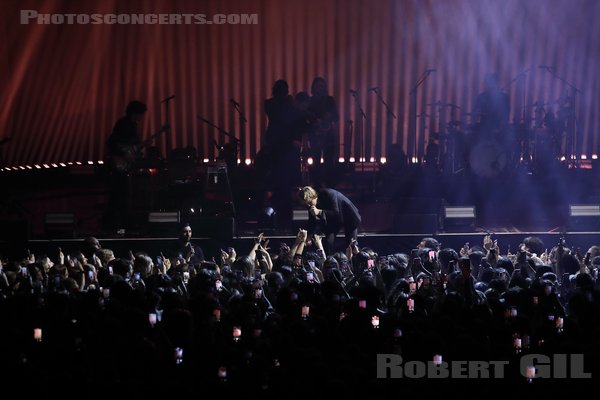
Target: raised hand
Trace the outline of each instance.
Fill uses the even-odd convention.
[[[491,235],[487,234],[489,235],[485,235],[483,241],[483,246],[485,250],[489,252],[489,251],[493,246],[494,242],[492,240]]]
[[[59,254],[58,252],[59,263],[60,265],[64,265],[65,261],[65,257],[64,253],[63,253],[61,248],[60,247],[58,248]]]
[[[470,243],[468,242],[467,241],[461,249],[460,252],[461,257],[468,257],[470,250]]]
[[[226,264],[229,258],[229,254],[223,250],[221,248],[220,252],[221,264]]]
[[[261,232],[255,239],[255,244],[260,244],[264,239],[264,233]]]
[[[297,235],[297,239],[300,241],[304,242],[307,240],[308,236],[308,234],[306,230],[300,229],[299,230]]]
[[[544,252],[540,257],[540,258],[544,264],[548,264],[550,260],[549,257],[548,249],[546,248]]]
[[[319,234],[314,234],[313,237],[314,242],[317,247],[320,248],[322,247],[322,236],[318,235]]]

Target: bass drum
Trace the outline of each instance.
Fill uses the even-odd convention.
[[[504,145],[497,141],[492,139],[485,139],[477,142],[471,149],[469,153],[469,165],[472,172],[476,175],[483,178],[493,178],[498,176],[506,169],[509,159],[509,154]]]

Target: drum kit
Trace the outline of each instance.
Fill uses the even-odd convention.
[[[535,110],[535,117],[529,120],[492,129],[484,127],[478,122],[482,114],[476,113],[461,113],[469,123],[454,119],[447,123],[442,134],[436,133],[431,136],[439,138],[439,146],[441,150],[441,171],[454,174],[469,171],[479,178],[494,178],[521,168],[529,172],[544,172],[550,164],[560,158],[563,147],[569,147],[567,134],[569,122],[574,116],[570,109],[560,100],[549,102],[536,102],[523,108]],[[551,108],[558,103],[560,107],[556,115]]]

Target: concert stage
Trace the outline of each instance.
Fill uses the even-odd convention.
[[[599,168],[570,168],[560,164],[550,173],[543,174],[516,169],[490,179],[483,178],[467,171],[455,174],[433,172],[420,165],[399,166],[389,162],[385,164],[375,163],[340,163],[332,170],[317,165],[307,171],[303,184],[332,187],[347,195],[358,207],[362,216],[361,234],[368,240],[409,242],[414,238],[426,235],[443,235],[452,239],[454,233],[467,236],[488,231],[509,236],[532,232],[551,234],[568,231],[575,233],[600,231],[600,216],[570,216],[572,205],[600,205]],[[100,224],[108,196],[108,176],[102,164],[47,169],[1,172],[0,177],[6,194],[3,201],[0,216],[5,227],[2,239],[11,241],[77,239],[91,235],[116,241],[133,239],[146,240],[153,237],[176,237],[178,230],[177,220],[194,224],[194,236],[229,241],[253,236],[262,231],[273,237],[288,237],[307,224],[302,219],[284,220],[271,202],[269,189],[255,172],[253,166],[244,166],[229,172],[230,187],[222,194],[211,183],[222,176],[211,174],[213,164],[197,165],[186,181],[173,178],[169,170],[140,172],[132,177],[131,224],[121,233],[103,230]],[[290,206],[302,214],[303,207],[290,196]],[[175,214],[177,218],[158,223],[148,216],[163,218]],[[455,219],[450,214],[463,210],[468,213]],[[274,216],[265,212],[274,207]]]

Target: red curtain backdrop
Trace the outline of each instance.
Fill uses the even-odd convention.
[[[139,99],[147,103],[150,109],[144,123],[144,136],[149,136],[165,121],[165,111],[159,100],[175,94],[170,111],[172,147],[195,146],[202,158],[215,157],[214,140],[223,141],[218,131],[197,118],[203,117],[246,142],[244,159],[258,152],[267,121],[262,106],[275,80],[286,78],[292,92],[309,91],[313,77],[324,76],[340,110],[340,155],[358,157],[363,140],[366,158],[387,156],[390,145],[398,142],[409,156],[421,156],[431,134],[445,128],[439,123],[457,118],[466,124],[470,118],[428,105],[441,101],[461,106],[460,112],[469,112],[488,72],[497,72],[511,99],[511,121],[534,116],[531,108],[522,108],[536,101],[547,103],[544,108],[556,111],[561,98],[576,92],[539,65],[553,65],[556,75],[581,90],[575,97],[577,152],[588,157],[598,152],[600,124],[600,81],[597,74],[600,63],[600,3],[596,0],[314,0],[302,1],[258,0],[173,1],[61,0],[5,0],[0,3],[0,140],[11,138],[0,149],[5,166],[72,161],[101,160],[104,155],[104,143],[129,100]],[[125,13],[258,14],[257,25],[49,25],[20,23],[20,10],[35,10],[41,13]],[[357,90],[366,115],[361,136],[356,130],[361,119],[349,89]],[[416,107],[411,107],[409,93],[426,69],[436,69],[416,91]],[[397,119],[385,110],[370,87],[378,87]],[[238,100],[248,121],[242,125],[229,99]],[[166,144],[165,136],[157,140],[164,152]],[[520,72],[527,72],[513,82]]]

